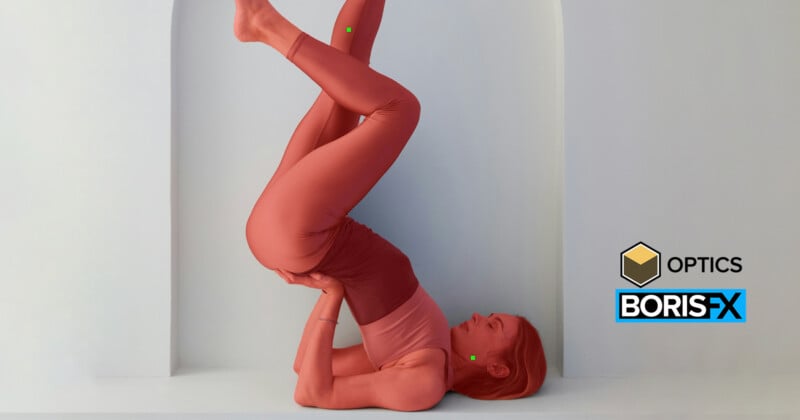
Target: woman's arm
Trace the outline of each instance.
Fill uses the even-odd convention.
[[[369,359],[362,342],[355,345],[343,348],[334,348],[332,356],[332,371],[334,376],[349,376],[375,372],[376,370]]]
[[[429,409],[437,405],[448,391],[443,373],[446,356],[442,350],[429,348],[414,352],[404,359],[402,367],[394,367],[371,373],[348,376],[333,376],[330,388],[314,395],[299,387],[295,391],[295,400],[299,405],[329,409],[348,409],[376,407],[402,411],[416,411]]]
[[[321,294],[314,307],[305,325],[303,333],[296,355],[293,368],[296,373],[300,373],[300,369],[304,358],[305,350],[307,346],[312,329],[315,323],[318,322],[319,314],[323,305],[325,304],[324,299],[325,294]]]
[[[402,367],[391,368],[371,373],[348,376],[334,376],[332,370],[332,346],[335,329],[344,293],[341,283],[327,276],[312,272],[313,280],[308,280],[307,286],[323,290],[317,322],[312,321],[294,395],[295,400],[299,405],[333,409],[379,407],[404,411],[414,411],[427,409],[437,405],[447,391],[444,378],[445,354],[441,349],[424,349],[416,351],[405,358]]]
[[[370,361],[364,349],[363,345],[359,343],[355,345],[343,348],[332,348],[332,371],[334,376],[346,376],[374,372],[375,370]],[[313,326],[319,321],[321,307],[323,306],[325,294],[322,294],[316,303],[305,325],[302,337],[297,350],[293,368],[294,371],[299,374]],[[277,273],[290,284],[303,284],[303,280],[298,276],[285,271]]]
[[[317,401],[327,398],[332,389],[333,381],[332,363],[333,339],[344,293],[340,282],[338,287],[329,287],[324,290],[317,304],[319,311],[316,319],[309,319],[308,326],[310,330],[304,336],[307,340],[306,346],[301,364],[299,368],[299,376],[295,392],[295,400],[299,402],[308,400]]]
[[[332,349],[332,371],[334,376],[347,376],[374,372],[375,370],[366,353],[362,343],[346,347]],[[295,372],[299,374],[314,324],[319,321],[321,307],[324,303],[324,294],[322,294],[318,300],[307,321],[304,330],[296,355],[293,368]]]

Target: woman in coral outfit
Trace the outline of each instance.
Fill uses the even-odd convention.
[[[435,406],[450,389],[478,399],[511,399],[531,395],[541,387],[547,366],[537,331],[525,318],[506,314],[474,315],[471,319],[451,329],[439,307],[417,281],[407,255],[347,214],[368,193],[399,155],[415,129],[420,115],[420,103],[409,90],[369,66],[370,55],[383,13],[384,0],[347,0],[337,18],[330,46],[317,40],[290,23],[266,0],[237,0],[234,33],[242,42],[261,42],[277,50],[323,89],[297,127],[275,173],[254,206],[246,227],[247,242],[257,260],[289,283],[321,289],[322,293],[306,324],[294,365],[298,378],[294,398],[301,405],[335,409],[375,407],[406,411],[424,410]],[[346,300],[360,329],[363,344],[334,350],[333,337],[342,301]]]

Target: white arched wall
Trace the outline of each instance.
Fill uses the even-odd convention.
[[[252,203],[271,174],[291,130],[318,90],[267,46],[239,44],[232,35],[233,2],[178,2],[174,11],[172,2],[75,0],[68,5],[42,1],[0,3],[2,110],[0,117],[0,189],[3,193],[0,251],[9,258],[0,267],[0,408],[42,406],[39,392],[20,386],[20,381],[52,384],[79,378],[169,376],[178,366],[283,369],[291,382],[290,361],[314,292],[286,286],[255,262],[244,242],[244,223]],[[473,312],[507,311],[526,315],[540,328],[551,363],[558,363],[559,177],[559,11],[556,3],[511,3],[488,10],[478,2],[415,2],[390,2],[373,59],[374,65],[409,86],[423,101],[425,112],[418,131],[397,164],[357,212],[357,216],[400,245],[413,259],[419,275],[455,324]],[[327,38],[340,1],[281,2],[275,4],[311,34]],[[52,392],[52,408],[84,401],[74,393]],[[357,340],[356,328],[344,323],[337,343]],[[291,405],[291,386],[281,386],[282,400]],[[410,206],[389,209],[387,196]],[[455,10],[460,18],[442,26]]]
[[[559,330],[561,128],[560,123],[560,6],[558,2],[492,2],[453,0],[388,1],[370,65],[409,87],[421,100],[423,112],[419,127],[396,164],[352,214],[409,254],[419,279],[443,308],[452,326],[476,312],[507,312],[525,315],[540,329],[550,363],[556,366],[561,352]],[[291,365],[304,324],[316,298],[316,291],[287,285],[255,260],[248,249],[243,230],[250,210],[275,169],[292,132],[320,89],[281,55],[263,44],[241,44],[232,33],[234,2],[180,0],[176,3],[175,84],[177,112],[180,303],[178,307],[180,364],[188,368],[217,367],[259,368],[293,383]],[[302,29],[327,42],[342,1],[274,1],[275,6]],[[347,311],[337,330],[336,345],[354,344],[361,339]],[[291,386],[282,391],[291,398]]]
[[[232,18],[232,7],[183,1],[173,17],[172,2],[75,0],[66,5],[47,1],[0,2],[0,88],[0,193],[0,255],[6,256],[0,270],[0,412],[133,412],[216,411],[227,403],[232,411],[272,411],[275,400],[285,413],[298,409],[291,404],[291,375],[270,379],[268,390],[255,380],[238,382],[234,375],[195,375],[191,368],[287,366],[289,356],[273,349],[271,331],[248,329],[265,325],[279,288],[241,247],[225,257],[248,269],[227,278],[256,284],[262,294],[250,300],[240,298],[252,284],[231,291],[209,287],[210,279],[184,274],[180,331],[178,327],[177,275],[199,252],[191,234],[180,234],[185,251],[178,249],[178,204],[196,205],[199,184],[183,186],[190,199],[176,197],[179,164],[185,165],[180,105],[173,107],[173,145],[170,139],[170,41],[173,37],[174,80],[173,98],[181,99],[184,89],[207,89],[203,77],[230,83],[221,62],[195,76],[192,65],[209,53],[202,44],[180,52],[181,21],[214,22],[209,13],[219,7]],[[690,371],[704,361],[701,372],[796,373],[797,336],[786,318],[795,289],[789,265],[779,264],[795,254],[797,190],[789,180],[797,178],[795,131],[789,118],[797,107],[796,22],[799,10],[794,1],[701,3],[690,11],[667,1],[641,5],[637,2],[565,0],[567,100],[565,246],[566,374],[587,376]],[[669,194],[652,200],[672,199],[688,191],[701,199],[679,202],[698,211],[691,223],[710,220],[718,235],[710,241],[701,228],[690,236],[694,249],[722,250],[722,241],[754,263],[752,271],[736,280],[752,295],[748,325],[728,329],[615,326],[595,313],[608,310],[608,302],[597,298],[612,289],[594,280],[616,278],[616,254],[649,227],[675,250],[685,251],[684,235],[670,223],[648,225],[645,211],[623,233],[602,229],[620,222],[606,205],[616,170],[637,159],[663,170],[663,162],[642,157],[676,156],[695,147],[708,159],[711,148],[728,150],[739,164],[693,157],[690,173],[706,181],[712,172],[744,186],[739,192],[720,187],[730,198],[741,192],[742,206],[722,206],[702,197],[687,176],[667,177],[668,170],[650,172]],[[552,380],[537,399],[499,403],[446,399],[439,411],[510,409],[531,416],[550,412],[597,413],[614,406],[622,413],[633,395],[639,409],[662,413],[686,402],[686,397],[659,402],[650,392],[681,381],[661,376],[651,388],[639,382]],[[401,162],[414,158],[431,168],[420,146],[441,144],[415,141],[356,214],[409,250],[416,238],[393,223],[431,224],[406,214],[387,223],[388,198],[409,193],[400,190],[418,175]],[[742,386],[741,381],[728,381],[727,398],[699,401],[695,407],[721,407],[732,413],[750,406],[784,413],[796,379]],[[469,287],[450,291],[441,263],[413,255],[451,318],[469,311]],[[504,12],[477,11],[470,2],[463,16],[471,16],[448,37],[448,41],[490,42]],[[268,154],[270,169],[277,165],[276,146],[253,142],[238,156],[259,155],[239,166],[228,165],[251,195],[255,171],[269,176],[269,169],[255,169]],[[642,143],[615,135],[614,123],[634,133],[701,128],[710,134],[683,148],[642,135]],[[560,350],[558,314],[536,297],[528,312],[543,332],[551,363]],[[692,112],[720,109],[700,122],[667,120],[652,107],[676,110],[676,102],[654,100],[679,91],[697,104]],[[336,6],[315,1],[313,15],[294,3],[277,5],[305,28],[325,28]],[[419,93],[440,88],[420,82],[413,63],[392,63],[391,54],[382,58],[387,71]],[[452,233],[461,220],[446,224],[431,198],[439,181],[420,182],[414,201]],[[543,35],[534,49],[538,63],[549,62],[545,44],[561,45],[561,28],[545,25],[547,8],[539,4]],[[398,21],[383,30],[376,56],[410,47]],[[286,76],[293,70],[275,57],[254,59],[257,49],[244,47],[230,63],[285,66],[271,72]],[[187,374],[166,378],[177,365],[177,340],[185,349],[229,340],[207,352],[183,352]],[[273,91],[316,93],[299,75],[285,88],[275,83],[252,96],[254,101]],[[704,374],[680,385],[684,392],[707,396]],[[247,217],[240,201],[229,209],[212,201],[222,218]],[[509,47],[527,39],[507,39],[484,57],[510,57]],[[225,324],[255,313],[259,318],[246,327],[224,332]],[[425,2],[438,13],[400,18],[426,24],[447,8]],[[557,93],[552,114],[535,123],[561,126]],[[423,121],[414,139],[443,130],[432,121]],[[535,255],[543,273],[558,272],[544,253]],[[558,278],[540,286],[545,299],[559,289]],[[226,243],[238,242],[236,230],[220,225]],[[230,112],[229,120],[254,124],[248,113]],[[226,43],[227,22],[208,27]],[[621,124],[639,113],[652,116],[648,123]],[[190,211],[181,231],[202,225]],[[449,75],[463,88],[476,74]],[[463,190],[449,193],[458,203],[471,203]],[[699,276],[683,280],[682,287],[711,280]],[[213,51],[231,51],[242,46],[213,44]],[[430,238],[420,249],[435,250],[440,239]],[[689,72],[679,65],[696,62],[703,71]],[[308,295],[289,294],[299,304],[312,302]],[[771,395],[760,399],[756,392],[737,398],[743,388]],[[214,314],[196,317],[203,301]],[[724,101],[744,89],[746,101]],[[739,232],[724,229],[731,220],[738,220]],[[666,351],[658,345],[665,340],[680,351]],[[196,114],[196,103],[177,101]],[[249,94],[241,83],[236,83],[239,97]],[[663,205],[661,212],[680,210],[678,205]],[[758,143],[752,130],[769,133]],[[695,83],[711,89],[680,90]],[[351,327],[339,341],[356,338]],[[428,96],[434,106],[444,95]],[[561,68],[552,72],[559,87]],[[101,376],[128,376],[102,382]],[[663,85],[636,84],[661,79]],[[309,105],[296,103],[289,114]],[[490,104],[506,110],[489,94]],[[73,380],[89,377],[88,386]],[[698,351],[696,342],[711,342]],[[241,132],[258,131],[246,124]],[[188,175],[201,173],[195,164]]]

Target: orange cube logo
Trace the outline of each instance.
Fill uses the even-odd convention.
[[[621,276],[625,279],[638,286],[642,287],[660,277],[660,252],[642,242],[638,243],[627,249],[621,253]]]

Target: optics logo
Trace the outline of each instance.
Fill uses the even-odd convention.
[[[626,280],[636,285],[638,289],[617,289],[615,299],[616,322],[699,322],[722,323],[746,323],[746,289],[641,289],[646,285],[661,277],[661,253],[643,242],[639,242],[620,253],[620,275]],[[729,276],[742,271],[741,257],[704,257],[673,257],[668,259],[667,271],[680,275],[691,270],[702,273],[710,272],[718,276]],[[677,263],[680,267],[673,267],[673,262]]]
[[[661,256],[660,252],[642,242],[638,243],[622,252],[621,255],[621,276],[639,287],[642,287],[651,282],[659,278],[661,274],[660,269],[660,264]]]

